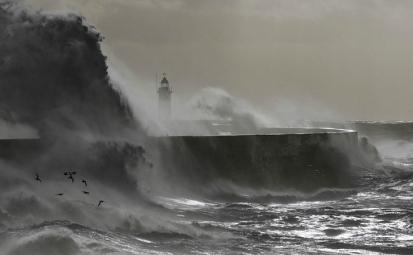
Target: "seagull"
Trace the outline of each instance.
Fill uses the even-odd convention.
[[[57,193],[59,194],[55,194],[58,196],[63,196],[63,193]]]
[[[100,200],[98,204],[98,207],[105,202],[102,200]]]
[[[89,195],[91,193],[87,191],[82,191],[84,194]]]
[[[72,184],[74,181],[73,175],[76,175],[76,171],[71,171],[73,172],[68,171],[64,172],[64,175],[69,177],[67,178],[72,180]]]
[[[87,181],[83,179],[82,180],[82,184],[83,182],[86,188],[87,186]]]
[[[35,176],[35,180],[41,182],[42,182],[42,181],[39,176],[40,175],[36,173]]]

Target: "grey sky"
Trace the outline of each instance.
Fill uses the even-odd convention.
[[[184,98],[207,86],[222,87],[230,93],[243,98],[267,112],[299,114],[311,118],[324,111],[349,119],[413,119],[413,10],[413,1],[406,0],[211,0],[26,0],[27,4],[50,11],[71,11],[80,13],[105,36],[105,45],[116,58],[127,66],[142,83],[136,86],[148,86],[153,81],[155,72],[167,71],[178,95]]]

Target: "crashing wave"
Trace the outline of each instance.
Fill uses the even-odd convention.
[[[0,117],[7,121],[27,124],[39,129],[42,134],[55,130],[60,133],[63,129],[89,130],[102,133],[118,130],[135,124],[128,106],[113,85],[109,81],[105,59],[100,48],[101,35],[85,23],[83,18],[75,15],[56,16],[46,15],[39,13],[28,13],[22,10],[16,11],[13,4],[2,4],[0,8],[0,110]]]

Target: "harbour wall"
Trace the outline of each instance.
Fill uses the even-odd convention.
[[[162,163],[165,168],[172,168],[170,179],[179,176],[184,176],[187,182],[205,184],[211,184],[218,180],[225,180],[235,184],[254,188],[277,189],[293,188],[303,191],[313,191],[323,187],[346,187],[351,186],[351,179],[355,164],[358,160],[359,149],[357,132],[349,130],[325,129],[274,129],[262,129],[256,134],[248,134],[213,136],[179,136],[157,137],[158,145],[161,151]]]

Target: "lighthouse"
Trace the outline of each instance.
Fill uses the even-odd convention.
[[[164,74],[157,91],[158,93],[158,98],[159,102],[158,106],[159,116],[160,121],[167,121],[171,119],[171,112],[172,114],[171,105],[171,95],[173,91],[171,86],[170,85],[165,73]]]

